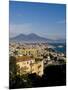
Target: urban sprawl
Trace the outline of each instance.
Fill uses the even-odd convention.
[[[27,74],[31,74],[35,73],[40,76],[42,76],[44,73],[44,68],[46,68],[46,66],[50,65],[54,65],[52,64],[56,65],[63,64],[62,62],[66,63],[64,62],[66,62],[66,57],[64,53],[60,53],[56,52],[53,48],[54,47],[50,45],[45,43],[10,43],[9,46],[9,52],[10,56],[14,56],[16,59],[16,65],[18,65],[20,69],[19,71],[21,71],[16,73],[20,75]]]

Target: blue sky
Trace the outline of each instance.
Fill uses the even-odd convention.
[[[17,35],[21,33],[25,34],[34,33],[38,34],[38,35],[52,39],[54,39],[65,38],[66,32],[65,27],[66,29],[65,25],[66,21],[65,23],[66,13],[66,6],[63,4],[55,4],[39,3],[24,2],[14,1],[10,1],[9,6],[9,15],[10,31],[10,37],[16,36]]]

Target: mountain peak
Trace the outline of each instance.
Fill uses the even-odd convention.
[[[27,34],[31,36],[31,35],[35,36],[39,36],[38,35],[34,33],[29,33],[31,34]]]
[[[20,33],[22,34],[20,34],[17,36],[11,39],[11,40],[16,41],[21,41],[34,42],[46,42],[47,40],[48,39],[38,36],[37,34],[31,33],[27,35]]]
[[[22,33],[17,36],[22,36],[26,35]]]

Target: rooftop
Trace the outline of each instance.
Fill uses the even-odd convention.
[[[34,59],[28,56],[17,56],[16,59],[17,62],[28,61]]]

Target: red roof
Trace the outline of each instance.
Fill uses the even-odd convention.
[[[18,56],[17,58],[16,56],[16,61],[19,62],[32,60],[34,58],[32,58],[28,56]]]

